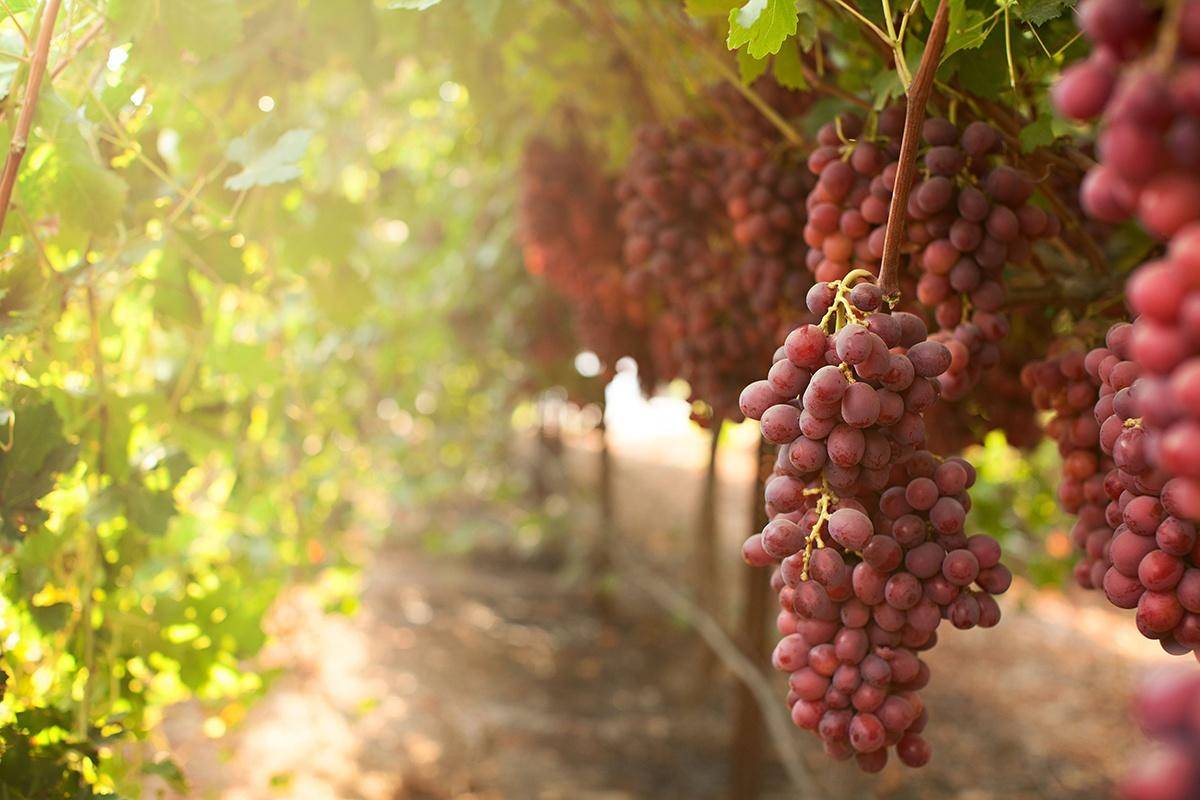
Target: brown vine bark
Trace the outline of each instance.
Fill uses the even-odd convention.
[[[906,225],[908,197],[915,173],[916,154],[926,107],[948,33],[949,0],[940,0],[929,34],[918,70],[909,89],[906,107],[906,114],[897,171],[889,212],[880,271],[880,286],[889,303],[894,305],[899,298],[899,276],[898,272],[901,241]]]
[[[42,15],[36,43],[30,64],[30,70],[23,97],[17,123],[0,178],[0,230],[3,229],[11,202],[20,165],[27,149],[28,139],[40,89],[47,66],[49,50],[57,17],[62,0],[50,0]]]

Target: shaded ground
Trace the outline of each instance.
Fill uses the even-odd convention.
[[[164,728],[192,781],[191,797],[247,798],[546,798],[712,798],[724,796],[731,683],[720,675],[704,686],[698,670],[704,659],[693,634],[627,585],[619,587],[616,618],[602,623],[558,571],[491,557],[466,561],[427,557],[399,542],[378,554],[367,574],[362,611],[352,619],[322,614],[315,593],[298,591],[281,604],[274,622],[278,641],[266,658],[287,671],[233,733],[217,743],[200,734],[203,713],[195,706],[181,707]],[[934,763],[917,772],[893,764],[880,776],[863,777],[850,765],[828,763],[813,739],[797,732],[793,745],[813,775],[812,798],[1103,798],[1138,741],[1124,714],[1132,679],[1149,665],[1170,661],[1136,633],[1130,619],[1086,597],[1032,592],[1019,586],[1006,598],[1004,623],[992,631],[947,632],[929,659],[934,681],[923,693],[933,719],[926,733],[934,745]],[[686,538],[698,492],[705,442],[696,437],[656,442],[653,449],[617,438],[619,527],[657,569],[685,573]],[[749,449],[733,441],[722,463],[722,526],[729,553],[744,530],[749,488]],[[773,762],[767,773],[770,797],[797,797]],[[571,454],[575,473],[584,473],[593,461],[585,447]]]

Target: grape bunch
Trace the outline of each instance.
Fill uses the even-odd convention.
[[[945,343],[952,355],[951,365],[940,379],[943,397],[948,401],[960,401],[1001,358],[1000,344],[1010,333],[1010,323],[1003,309],[1006,299],[1002,275],[1007,265],[1024,265],[1031,259],[1033,242],[1059,234],[1058,218],[1032,203],[1034,182],[1019,170],[1005,163],[1010,155],[995,128],[976,120],[962,129],[944,118],[926,119],[922,129],[923,147],[918,164],[924,178],[914,185],[908,203],[909,268],[916,280],[916,297],[931,313],[939,331],[931,338]]]
[[[1056,443],[1061,459],[1061,478],[1058,489],[1059,502],[1063,509],[1076,517],[1071,536],[1081,558],[1074,568],[1074,576],[1078,584],[1085,589],[1099,589],[1110,564],[1106,557],[1113,532],[1105,513],[1110,500],[1104,483],[1114,465],[1112,459],[1100,447],[1100,425],[1095,412],[1099,398],[1101,380],[1089,373],[1085,365],[1087,354],[1080,346],[1068,345],[1061,353],[1028,364],[1022,369],[1020,377],[1038,410],[1052,412],[1044,431]],[[1115,341],[1120,334],[1114,333],[1109,336]]]
[[[1135,697],[1134,713],[1139,726],[1148,737],[1155,741],[1153,748],[1137,755],[1118,788],[1121,800],[1189,800],[1200,796],[1200,676],[1190,672],[1160,671],[1153,674],[1145,681]]]
[[[1101,583],[1106,596],[1117,608],[1136,609],[1136,624],[1142,635],[1159,641],[1165,651],[1177,655],[1200,650],[1200,550],[1195,524],[1173,514],[1173,503],[1167,490],[1168,477],[1150,463],[1150,436],[1137,412],[1141,390],[1139,365],[1129,357],[1135,328],[1129,323],[1120,323],[1109,330],[1104,347],[1094,349],[1085,357],[1085,370],[1101,384],[1094,417],[1100,425],[1100,447],[1115,464],[1105,477],[1105,488],[1110,500],[1105,509],[1106,521],[1113,531],[1105,556],[1110,564]]]
[[[772,656],[776,667],[790,674],[788,699],[794,723],[819,735],[830,757],[856,760],[865,771],[882,770],[892,746],[903,763],[915,767],[927,764],[932,751],[921,733],[928,719],[918,692],[929,682],[929,670],[917,654],[934,646],[942,619],[959,628],[990,627],[999,622],[1000,610],[993,596],[1008,589],[1012,575],[1000,562],[1000,546],[988,536],[966,536],[964,526],[976,473],[962,458],[941,459],[924,448],[923,412],[937,397],[937,378],[950,362],[946,347],[928,340],[924,322],[912,313],[883,311],[881,291],[866,272],[852,272],[841,281],[815,284],[808,297],[808,307],[822,322],[794,329],[779,352],[766,380],[749,385],[740,398],[745,415],[759,420],[764,438],[780,446],[775,471],[764,491],[770,522],[746,541],[742,555],[753,566],[779,565],[772,581],[780,601],[779,629],[783,636]]]
[[[920,305],[930,310],[939,331],[932,337],[946,345],[952,354],[951,366],[939,378],[946,400],[961,400],[1001,358],[1000,344],[1011,328],[1003,310],[1005,299],[1002,278],[1006,265],[1027,263],[1032,254],[1032,242],[1059,234],[1059,219],[1031,202],[1035,186],[1027,175],[1004,163],[1009,155],[998,132],[985,122],[972,122],[962,130],[942,117],[924,121],[918,165],[922,178],[909,195],[903,248],[909,255],[909,277]],[[903,109],[889,108],[880,114],[875,137],[866,135],[861,119],[848,115],[822,128],[808,166],[819,178],[809,197],[805,239],[811,248],[808,263],[818,281],[837,280],[855,268],[878,273],[897,168],[897,139],[903,127]]]
[[[1053,100],[1060,114],[1082,121],[1099,117],[1098,164],[1090,170],[1081,187],[1081,201],[1088,213],[1105,222],[1119,222],[1135,216],[1148,231],[1166,240],[1186,224],[1200,218],[1200,0],[1181,0],[1164,8],[1178,10],[1178,17],[1138,0],[1087,0],[1079,6],[1078,18],[1081,29],[1094,48],[1089,58],[1066,69],[1053,91]]]
[[[725,162],[725,150],[704,137],[697,123],[686,120],[673,130],[655,126],[639,131],[638,145],[618,185],[619,221],[624,234],[624,257],[629,266],[628,284],[634,293],[652,297],[660,309],[651,334],[661,375],[682,378],[690,384],[698,422],[707,423],[716,418],[737,419],[739,390],[752,376],[753,357],[772,348],[775,331],[766,329],[736,268],[736,252],[720,192]]]
[[[807,247],[802,235],[806,219],[804,200],[812,186],[812,178],[802,164],[794,163],[788,151],[777,155],[764,146],[729,146],[725,160],[722,195],[734,240],[742,252],[738,268],[743,290],[749,294],[751,306],[759,317],[760,325],[773,336],[782,335],[781,324],[794,322],[787,316],[791,309],[802,308],[812,279],[806,270]]]
[[[891,188],[895,178],[900,136],[904,121],[904,110],[892,107],[880,113],[875,134],[869,135],[860,116],[846,114],[820,128],[817,138],[818,145],[808,157],[808,168],[818,179],[806,199],[807,221],[802,234],[810,249],[806,263],[817,281],[837,281],[856,269],[878,273],[883,233],[888,217]],[[872,234],[880,247],[872,247]]]
[[[1169,478],[1162,491],[1162,499],[1172,515],[1200,524],[1200,452],[1197,448],[1200,434],[1200,222],[1194,223],[1175,234],[1164,258],[1140,266],[1127,285],[1127,299],[1139,316],[1134,325],[1131,345],[1132,357],[1146,373],[1137,386],[1138,413],[1149,435],[1148,459]]]
[[[667,294],[686,292],[689,284],[702,282],[712,271],[713,254],[707,238],[717,225],[721,212],[718,185],[722,156],[720,148],[701,137],[698,123],[684,119],[675,131],[662,126],[646,126],[638,131],[637,143],[617,187],[620,204],[617,219],[624,234],[623,255],[630,272],[628,279],[634,292],[643,295],[657,288]]]
[[[527,272],[542,279],[567,302],[578,345],[597,353],[610,378],[620,357],[629,356],[638,361],[642,378],[651,379],[653,364],[647,346],[648,311],[643,301],[628,289],[621,257],[622,235],[616,224],[616,196],[614,183],[596,165],[601,162],[577,134],[560,144],[538,136],[526,143],[520,170],[519,236]]]
[[[1029,392],[1018,377],[1027,362],[1027,355],[1033,345],[1025,339],[1015,340],[1008,338],[1000,347],[1000,362],[993,368],[983,372],[978,383],[967,396],[953,402],[940,398],[926,413],[928,449],[943,455],[960,452],[970,445],[982,443],[989,432],[1000,429],[1011,446],[1024,449],[1035,446],[1043,437],[1036,409],[1032,405]]]

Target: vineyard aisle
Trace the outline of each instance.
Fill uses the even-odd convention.
[[[586,599],[550,568],[482,557],[460,561],[424,555],[411,544],[398,540],[373,556],[358,616],[323,615],[317,591],[296,591],[279,604],[271,618],[278,640],[263,658],[283,674],[225,741],[205,739],[203,717],[194,705],[177,709],[164,728],[192,783],[190,797],[229,800],[336,797],[393,800],[425,798],[722,798],[726,782],[727,702],[734,696],[723,682],[698,701],[694,696],[695,636],[679,625],[664,630],[661,610],[630,588],[620,594],[617,622],[600,623]],[[939,677],[926,691],[931,712],[952,723],[929,731],[940,757],[917,773],[892,764],[878,780],[826,759],[815,742],[798,731],[794,743],[811,773],[846,797],[917,798],[1093,798],[1105,795],[1138,739],[1125,717],[1134,676],[1171,658],[1146,646],[1116,610],[1083,593],[1037,592],[1021,584],[1004,599],[1005,622],[992,631],[956,632],[928,656]],[[646,546],[652,563],[667,566],[671,542],[684,544],[702,482],[707,436],[681,429],[650,440],[614,432],[618,514],[623,542],[636,542],[648,533],[637,520],[665,520],[670,537]],[[736,551],[751,474],[745,441],[736,441],[722,453],[719,507],[723,549]],[[577,484],[589,480],[595,443],[574,442],[567,453]],[[789,797],[783,772],[770,755],[766,797]]]

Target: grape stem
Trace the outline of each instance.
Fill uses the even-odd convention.
[[[917,148],[927,104],[948,32],[949,9],[947,0],[940,0],[917,72],[908,90],[905,121],[895,182],[889,212],[880,271],[880,287],[890,307],[894,307],[900,297],[898,272],[901,241],[906,222],[908,197],[915,174]]]
[[[28,77],[15,130],[0,178],[0,229],[2,229],[11,203],[20,164],[26,151],[39,91],[46,71],[49,51],[56,20],[62,0],[50,0],[41,17],[35,49],[30,63]]]
[[[802,562],[801,580],[807,580],[811,555],[814,548],[821,549],[826,546],[821,536],[822,527],[825,526],[830,516],[830,507],[837,499],[828,486],[823,477],[821,488],[814,488],[803,491],[805,495],[818,495],[815,508],[818,516],[805,540],[805,547]]]
[[[835,292],[834,298],[825,314],[820,321],[819,326],[828,333],[833,333],[851,323],[863,324],[864,320],[859,311],[848,301],[848,293],[858,280],[873,280],[875,276],[866,269],[854,269],[839,281],[831,281],[826,285]],[[852,376],[847,375],[853,380]]]
[[[1179,36],[1179,30],[1184,4],[1183,0],[1168,0],[1165,5],[1164,18],[1160,28],[1159,37],[1152,57],[1155,67],[1161,72],[1165,74],[1169,71],[1175,59]]]

